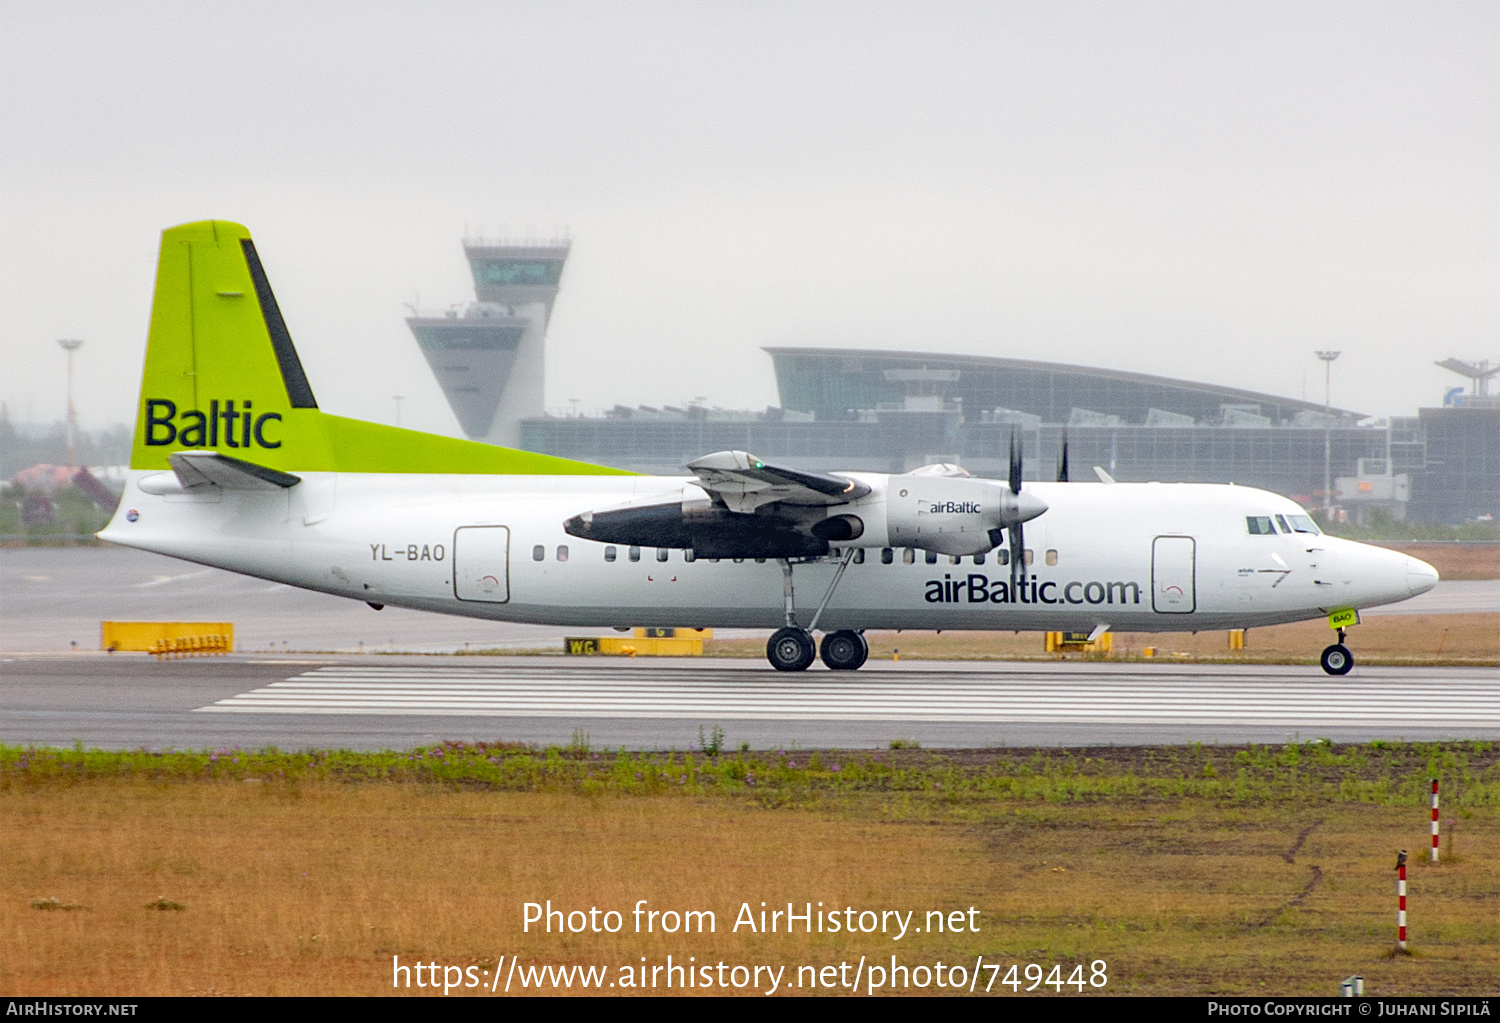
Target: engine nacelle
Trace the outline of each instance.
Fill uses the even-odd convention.
[[[754,513],[735,512],[715,505],[704,490],[693,484],[684,484],[679,495],[654,497],[648,501],[583,513],[567,520],[563,525],[567,534],[604,543],[693,550],[698,557],[711,558],[742,557],[773,558],[816,557],[828,553],[829,541],[817,532],[816,512],[823,510],[767,507]]]
[[[1046,503],[1030,493],[1013,494],[1005,483],[982,479],[925,475],[892,475],[884,478],[860,477],[872,486],[872,493],[861,500],[830,511],[830,517],[857,518],[862,528],[842,545],[860,547],[912,547],[950,555],[972,555],[985,553],[1000,544],[1000,533],[1006,526],[1034,518],[1046,511]]]

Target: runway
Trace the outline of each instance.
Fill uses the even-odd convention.
[[[1339,741],[1500,738],[1500,688],[1491,669],[1361,668],[1343,679],[1329,678],[1314,667],[1035,663],[880,662],[851,675],[818,670],[790,677],[754,661],[632,661],[546,657],[435,658],[428,657],[248,658],[155,662],[142,656],[7,657],[0,665],[0,742],[107,747],[283,747],[403,748],[448,739],[564,744],[584,735],[595,747],[686,748],[717,726],[731,746],[873,747],[901,738],[936,747],[1275,742],[1325,737]]]

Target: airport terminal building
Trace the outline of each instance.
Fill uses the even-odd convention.
[[[1377,507],[1396,517],[1457,521],[1500,510],[1500,405],[1458,405],[1362,426],[1359,412],[1233,388],[1126,372],[1011,358],[826,348],[772,348],[781,406],[760,412],[618,406],[601,417],[533,417],[522,423],[523,446],[531,450],[651,472],[682,472],[686,461],[712,451],[736,448],[814,468],[902,472],[932,461],[957,461],[979,475],[1004,476],[1012,434],[1024,445],[1027,479],[1054,479],[1066,436],[1072,479],[1093,479],[1095,465],[1122,481],[1230,482],[1274,490],[1311,507],[1325,505],[1325,480],[1335,503],[1361,518]]]
[[[1309,507],[1337,506],[1360,521],[1379,509],[1396,518],[1456,522],[1500,513],[1500,403],[1477,377],[1470,394],[1450,392],[1443,407],[1378,421],[1356,411],[1246,390],[1144,374],[1007,357],[809,347],[769,347],[780,404],[762,411],[618,405],[600,415],[548,415],[542,408],[544,335],[569,249],[564,240],[543,245],[466,242],[478,299],[465,309],[407,320],[465,431],[473,439],[648,473],[683,474],[687,462],[711,452],[734,448],[813,469],[903,472],[933,461],[956,461],[978,475],[1004,477],[1012,435],[1023,445],[1027,479],[1054,479],[1066,436],[1072,480],[1093,479],[1095,465],[1120,481],[1234,483],[1279,492]]]

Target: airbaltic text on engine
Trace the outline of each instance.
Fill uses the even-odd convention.
[[[965,578],[956,579],[949,573],[942,580],[934,579],[926,582],[925,600],[930,603],[1111,604],[1139,604],[1141,600],[1141,586],[1135,582],[1072,581],[1065,584],[1050,580],[1027,579],[1020,582],[1013,589],[1008,581],[996,580],[980,574],[970,574]]]
[[[281,441],[265,435],[266,424],[283,420],[280,413],[270,412],[255,417],[251,409],[252,401],[243,399],[240,410],[236,410],[234,399],[224,401],[222,408],[219,399],[211,400],[208,413],[193,409],[179,413],[175,402],[165,399],[147,399],[144,444],[151,446],[179,445],[213,448],[220,444],[220,422],[223,426],[222,439],[229,448],[250,448],[256,446],[268,449],[280,448]]]

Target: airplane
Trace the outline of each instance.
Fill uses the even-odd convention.
[[[1012,437],[1007,480],[978,479],[956,465],[935,463],[904,474],[808,471],[734,450],[709,454],[687,465],[692,476],[653,476],[337,416],[320,410],[249,232],[237,223],[204,220],[163,232],[128,482],[117,512],[99,536],[105,541],[364,602],[500,621],[598,628],[665,627],[772,629],[766,657],[780,671],[801,671],[820,658],[830,670],[857,670],[868,658],[865,629],[1068,631],[1096,638],[1107,630],[1153,632],[1243,629],[1327,617],[1338,638],[1321,653],[1323,670],[1341,676],[1354,666],[1345,633],[1362,608],[1404,600],[1433,588],[1439,574],[1416,558],[1323,534],[1297,503],[1267,491],[1234,485],[1117,482],[1096,467],[1097,482],[1071,482],[1064,449],[1056,481],[1024,482],[1022,458]]]

